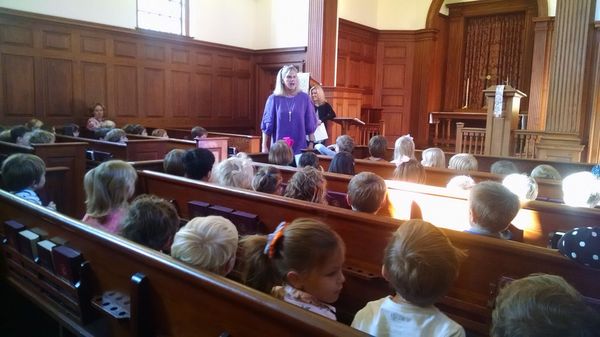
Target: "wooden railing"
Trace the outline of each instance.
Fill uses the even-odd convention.
[[[385,122],[382,120],[380,120],[379,123],[367,123],[363,126],[361,126],[360,130],[359,139],[357,144],[362,144],[367,145],[372,136],[380,135],[385,136]]]
[[[536,145],[539,141],[543,132],[539,131],[521,130],[515,130],[512,132],[513,138],[513,147],[511,150],[511,156],[522,158],[527,158],[531,159],[536,158]]]
[[[456,153],[470,153],[476,155],[481,155],[485,154],[485,148],[486,128],[480,128],[464,127],[464,123],[458,121],[457,125],[456,142]],[[536,145],[540,140],[543,132],[539,131],[521,130],[512,130],[512,138],[513,138],[510,150],[510,156],[519,158],[536,159]]]
[[[485,143],[486,129],[482,128],[464,127],[464,123],[458,121],[457,125],[456,142],[456,153],[466,153],[477,154],[481,155],[484,154],[484,147]]]

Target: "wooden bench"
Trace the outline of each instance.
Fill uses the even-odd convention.
[[[229,138],[228,139],[229,146],[235,148],[237,152],[253,153],[261,151],[261,136],[257,136],[223,132],[216,132],[208,131],[208,138],[223,137]],[[170,137],[185,140],[189,140],[191,136],[191,129],[175,128],[165,128],[169,136]],[[156,128],[146,128],[150,132]]]
[[[93,297],[103,295],[102,301],[111,295],[131,306],[126,319],[119,319],[106,313],[110,310],[96,310],[103,304],[93,305],[92,317],[84,319],[67,314],[67,303],[55,301],[35,283],[23,282],[15,269],[8,269],[6,276],[8,282],[75,335],[82,336],[249,336],[368,336],[345,325],[319,316],[241,285],[228,279],[191,268],[161,253],[146,248],[41,207],[31,205],[5,192],[0,190],[0,224],[10,220],[15,220],[29,228],[36,227],[46,232],[48,237],[60,236],[72,248],[82,253],[86,263],[88,275],[81,286],[85,286]],[[48,272],[38,275],[42,270],[33,261],[21,258],[23,264],[19,269],[29,272],[32,279],[51,277]],[[88,308],[92,305],[81,296],[74,305]],[[15,255],[14,251],[3,246],[3,251]]]
[[[36,155],[42,159],[48,168],[53,167],[66,167],[69,169],[64,172],[64,179],[61,184],[56,185],[58,192],[51,192],[63,196],[54,200],[57,203],[59,211],[71,216],[78,218],[84,217],[85,209],[85,194],[83,188],[83,179],[85,172],[86,163],[85,156],[85,149],[87,144],[78,140],[63,143],[45,144],[37,144],[31,147],[23,146],[5,142],[0,142],[0,153],[7,155],[15,153],[27,153]],[[68,191],[64,190],[68,187]]]
[[[403,222],[399,220],[353,212],[348,210],[239,189],[227,188],[153,172],[139,172],[142,192],[155,194],[183,205],[192,200],[197,200],[231,207],[258,215],[268,231],[272,231],[279,222],[292,220],[299,217],[309,217],[321,219],[332,227],[344,240],[347,247],[346,254],[347,280],[341,297],[337,304],[339,318],[349,322],[357,310],[361,308],[368,302],[389,294],[389,286],[379,276],[384,249],[391,234]],[[573,262],[551,249],[474,235],[447,229],[443,229],[456,246],[468,250],[469,256],[463,264],[457,281],[449,294],[439,304],[442,309],[466,328],[477,335],[488,335],[491,310],[489,306],[495,294],[490,294],[490,289],[496,289],[501,277],[519,278],[537,272],[561,275],[587,297],[600,298],[600,289],[597,285],[600,271],[588,269]]]
[[[229,145],[228,144],[230,138],[226,137],[214,137],[201,139],[197,141],[193,140],[188,140],[173,138],[166,139],[161,137],[145,136],[128,134],[127,137],[132,140],[159,139],[167,140],[165,147],[165,154],[174,149],[181,149],[186,150],[198,147],[207,149],[211,151],[215,157],[215,162],[217,163],[227,158]]]

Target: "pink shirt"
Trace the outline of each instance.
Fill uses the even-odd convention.
[[[121,226],[127,214],[127,208],[121,208],[111,212],[104,217],[105,222],[101,223],[99,218],[93,217],[87,214],[83,217],[82,222],[110,233],[114,234],[118,234],[121,228]]]
[[[86,127],[88,130],[93,131],[101,127],[102,120],[100,120],[94,117],[92,117],[88,119]]]

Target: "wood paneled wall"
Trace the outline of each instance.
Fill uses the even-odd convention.
[[[52,124],[72,122],[83,124],[90,115],[88,108],[95,102],[105,103],[107,117],[121,124],[133,122],[154,126],[180,126],[198,124],[213,128],[254,129],[261,112],[257,112],[257,99],[256,80],[256,60],[262,58],[263,52],[196,41],[189,38],[156,33],[150,33],[8,10],[0,9],[0,119],[3,124],[19,123],[34,117]],[[265,51],[271,58],[288,59],[287,54],[291,52],[293,60],[301,64],[305,61],[305,48],[299,50]]]

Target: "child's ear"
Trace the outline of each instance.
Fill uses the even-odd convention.
[[[352,202],[350,197],[349,194],[346,194],[346,200],[348,205],[351,206],[352,206]]]
[[[297,289],[302,290],[303,286],[303,278],[299,272],[292,270],[286,274],[286,280],[288,284]]]
[[[389,282],[389,275],[387,269],[386,270],[385,265],[382,265],[381,272],[382,275],[385,280]]]

